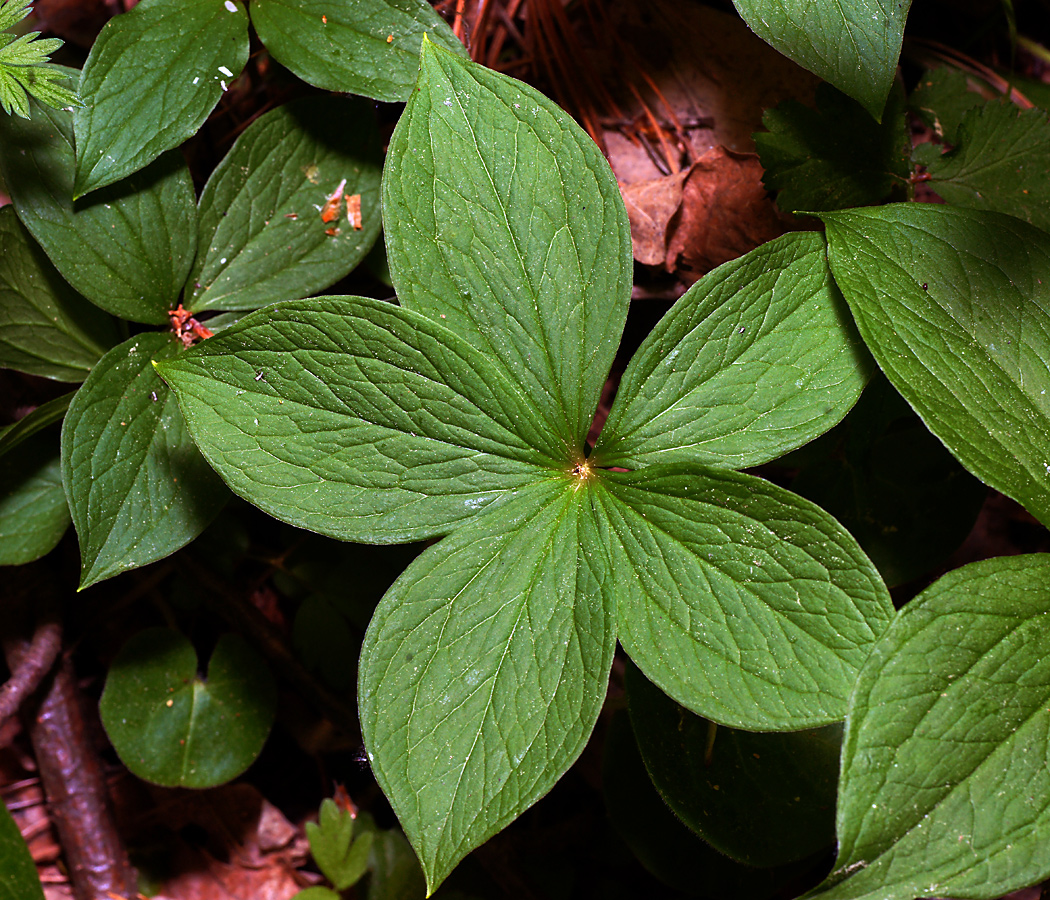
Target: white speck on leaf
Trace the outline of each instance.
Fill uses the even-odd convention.
[[[225,0],[225,6],[228,11],[233,12],[237,12],[237,7],[235,3],[230,0]]]
[[[219,66],[218,69],[219,72],[227,77],[232,77],[233,72],[225,66]]]

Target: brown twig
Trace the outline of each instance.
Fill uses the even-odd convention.
[[[62,631],[54,604],[48,602],[38,617],[33,637],[26,645],[17,665],[11,667],[10,679],[0,688],[0,728],[13,715],[17,713],[26,699],[35,692],[52,668],[61,649]]]

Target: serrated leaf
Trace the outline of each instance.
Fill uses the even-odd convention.
[[[25,440],[50,425],[61,420],[64,416],[69,405],[76,392],[72,391],[43,404],[13,424],[0,428],[0,456],[7,454]]]
[[[1050,555],[1042,554],[985,560],[950,572],[905,606],[876,645],[860,675],[851,701],[844,744],[837,821],[840,848],[835,870],[826,883],[806,896],[830,900],[911,900],[915,897],[995,898],[1044,879],[1050,874],[1050,853],[1043,837],[1050,826],[1050,775],[1046,763],[1046,736],[1050,723],[1047,699],[1050,694]]]
[[[969,90],[969,77],[963,72],[949,66],[942,66],[925,71],[909,98],[909,106],[942,140],[955,145],[959,126],[968,110],[983,104],[984,100],[978,92]],[[916,150],[927,145],[919,144]]]
[[[965,467],[984,482],[1024,504],[1044,525],[1050,521],[1050,235],[1004,214],[925,204],[903,204],[864,210],[824,213],[832,271],[852,310],[861,333],[883,371],[928,426]]]
[[[44,895],[34,861],[17,825],[13,819],[5,804],[0,803],[0,900],[44,900]]]
[[[307,83],[326,90],[358,94],[380,100],[395,102],[408,100],[418,72],[420,46],[424,35],[451,51],[465,56],[463,45],[426,0],[252,0],[250,10],[252,22],[261,40],[273,57]]]
[[[233,79],[240,74],[248,58],[248,17],[240,2],[213,0],[143,0],[130,11],[110,19],[93,44],[81,76],[79,92],[83,107],[74,114],[77,159],[73,195],[78,197],[115,182],[145,167],[163,152],[174,148],[197,132]]]
[[[335,97],[309,97],[267,113],[250,125],[212,174],[200,198],[198,255],[189,279],[192,290],[185,307],[197,311],[208,309],[254,309],[276,301],[301,298],[330,286],[354,268],[371,248],[380,232],[379,186],[382,154],[373,112],[367,102]],[[343,205],[357,196],[359,222],[350,222]],[[325,202],[341,188],[333,209]],[[328,209],[328,222],[318,211]]]
[[[528,392],[537,414],[573,453],[582,448],[622,332],[633,276],[629,223],[614,176],[593,141],[557,106],[530,87],[424,43],[419,82],[392,136],[383,181],[385,238],[392,277],[402,305],[438,319],[485,354]]]
[[[321,802],[318,823],[308,822],[305,827],[313,858],[322,872],[333,884],[337,890],[345,890],[358,881],[365,873],[375,833],[371,831],[364,831],[354,840],[354,817],[350,810],[340,809],[332,799],[327,798]]]
[[[696,462],[721,468],[736,468],[764,463],[815,438],[838,422],[858,399],[872,366],[828,269],[823,237],[815,233],[793,233],[769,242],[737,260],[725,264],[698,281],[648,335],[623,374],[612,410],[591,457],[592,465],[632,468],[662,462]]]
[[[182,347],[170,334],[143,333],[114,348],[97,364],[72,401],[62,428],[63,483],[81,545],[81,589],[122,572],[162,559],[194,539],[215,516],[230,496],[191,442],[174,397],[155,373],[151,360],[174,357]]]
[[[465,854],[509,823],[549,790],[582,751],[602,705],[615,642],[613,605],[601,597],[599,586],[605,574],[603,556],[580,546],[598,548],[588,490],[573,490],[565,478],[527,488],[498,511],[482,515],[422,554],[398,579],[377,608],[362,649],[359,690],[362,731],[372,768],[422,862],[430,893]]]
[[[756,132],[753,137],[764,169],[763,183],[768,189],[779,191],[776,204],[786,211],[836,209],[873,204],[885,199],[896,189],[902,194],[909,173],[910,135],[905,114],[904,88],[898,86],[891,90],[881,123],[876,123],[860,105],[826,83],[818,85],[816,96],[817,109],[812,109],[793,100],[785,101],[765,113],[762,120],[767,132]]]
[[[994,210],[1018,217],[1046,231],[1050,231],[1050,117],[1041,109],[1020,110],[1011,104],[989,101],[966,112],[958,129],[957,146],[950,152],[932,161],[927,168],[932,178],[928,185],[950,204],[969,208]]]
[[[617,610],[619,641],[646,676],[683,706],[717,723],[753,731],[797,730],[842,720],[850,689],[874,641],[886,627],[894,608],[878,573],[850,535],[818,507],[789,492],[752,476],[694,466],[649,466],[634,473],[602,472],[595,492],[603,517],[604,550],[612,573],[603,586]]]
[[[796,862],[831,847],[834,841],[834,815],[842,730],[838,724],[814,730],[785,733],[759,734],[715,725],[680,706],[654,686],[629,662],[624,673],[631,720],[642,757],[655,787],[676,816],[719,851],[742,863],[763,868]]]
[[[761,0],[734,0],[734,6],[751,29],[760,37],[780,52],[858,101],[879,121],[896,72],[910,0]]]
[[[167,311],[176,304],[192,262],[196,238],[196,205],[189,171],[180,154],[172,150],[141,172],[75,203],[72,199],[74,162],[71,112],[36,106],[30,121],[0,116],[0,170],[21,220],[68,283],[97,306],[123,318],[153,324],[167,323]]]
[[[121,649],[110,668],[98,708],[108,736],[121,759],[132,773],[155,784],[171,787],[207,788],[225,783],[243,772],[257,757],[267,737],[276,712],[277,699],[275,682],[262,658],[239,635],[227,634],[220,637],[209,660],[206,679],[198,675],[198,657],[191,643],[179,633],[165,628],[150,628],[134,636]]]
[[[500,502],[509,492],[547,477],[559,451],[557,438],[536,426],[529,401],[487,358],[440,324],[391,304],[363,298],[322,297],[266,307],[197,346],[194,350],[157,368],[175,391],[193,437],[206,457],[234,491],[277,518],[336,538],[387,544],[444,534],[489,504]]]
[[[31,0],[4,0],[0,5],[0,31],[6,31],[25,18],[32,12]]]
[[[59,274],[19,221],[12,207],[0,208],[0,366],[43,377],[72,382],[82,381],[99,358],[120,339],[115,321],[72,290]]]
[[[58,544],[70,524],[71,518],[62,485],[58,433],[37,433],[6,455],[0,468],[0,565],[22,565],[46,555]]]

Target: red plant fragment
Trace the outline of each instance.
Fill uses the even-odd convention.
[[[330,223],[337,217],[339,212],[340,202],[343,196],[343,191],[346,184],[345,177],[339,184],[334,192],[327,196],[326,201],[320,212],[321,218],[324,223]]]
[[[361,194],[353,194],[345,197],[347,222],[356,230],[361,230],[363,226],[362,212],[361,207]]]
[[[196,341],[212,337],[214,333],[193,317],[191,312],[185,309],[180,302],[177,308],[168,312],[173,333],[179,338],[186,347],[192,346]]]

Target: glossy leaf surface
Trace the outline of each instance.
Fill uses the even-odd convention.
[[[860,331],[883,371],[932,431],[970,471],[986,483],[1024,504],[1044,524],[1050,522],[1050,235],[1007,215],[927,204],[909,204],[825,214],[831,268],[852,309]]]
[[[174,307],[192,263],[196,239],[196,210],[192,184],[187,165],[174,150],[139,173],[76,202],[72,201],[74,165],[72,113],[34,105],[32,121],[0,116],[0,169],[19,217],[68,283],[102,309],[132,321],[156,324],[167,323],[167,310]]]
[[[31,374],[68,382],[81,382],[99,358],[119,340],[116,325],[111,318],[71,289],[18,220],[13,207],[0,209],[0,367],[11,368]]]
[[[213,0],[143,0],[127,12],[110,19],[93,44],[81,76],[79,94],[83,106],[74,114],[77,160],[73,194],[78,197],[130,175],[196,133],[233,79],[239,75],[248,57],[248,18],[240,2]]]
[[[851,686],[872,645],[893,615],[889,594],[870,561],[837,522],[810,502],[753,476],[689,466],[651,466],[633,473],[603,472],[596,496],[606,523],[602,544],[612,572],[605,584],[609,603],[615,598],[621,645],[649,679],[686,708],[718,723],[754,731],[795,730],[842,720]]]
[[[880,119],[896,72],[910,0],[734,0],[734,6],[751,29],[777,50],[861,103],[874,118]]]
[[[5,805],[0,803],[0,900],[45,900],[35,864],[17,825]]]
[[[839,859],[826,884],[808,895],[828,900],[910,900],[915,897],[995,898],[1048,877],[1050,854],[1043,836],[1050,825],[1050,774],[1046,736],[1050,728],[1050,631],[1050,556],[1041,554],[989,559],[950,572],[905,606],[875,647],[859,677],[851,703],[844,744],[838,815]]]
[[[313,97],[293,102],[260,117],[246,129],[210,177],[200,199],[198,253],[190,278],[188,309],[253,309],[276,301],[301,298],[328,287],[353,269],[373,245],[380,231],[379,191],[381,154],[374,114],[367,103],[335,97]],[[345,205],[351,197],[359,198],[360,228],[349,221]],[[342,192],[333,206],[326,202],[341,186]]]
[[[117,574],[162,559],[195,538],[203,530],[227,500],[228,493],[192,443],[174,397],[153,370],[152,359],[174,356],[181,347],[169,334],[143,333],[113,349],[98,363],[70,405],[62,430],[63,481],[80,542],[82,566],[81,588]]]
[[[817,233],[793,233],[763,245],[742,258],[725,264],[698,281],[650,332],[625,371],[612,409],[594,451],[592,465],[631,468],[657,463],[694,462],[728,469],[761,464],[805,443],[832,427],[858,399],[870,372],[870,363],[827,266],[824,239]]]
[[[250,7],[252,22],[266,48],[276,59],[304,81],[327,90],[352,93],[392,102],[407,101],[418,72],[420,44],[424,34],[449,50],[463,54],[463,46],[426,0],[253,0]]]
[[[4,457],[0,470],[0,565],[22,565],[44,556],[55,547],[69,526],[71,519],[62,485],[58,435],[56,431],[35,434]]]
[[[632,725],[650,777],[666,803],[680,819],[721,852],[742,863],[762,867],[784,865],[818,853],[834,844],[834,816],[842,726],[837,724],[809,731],[763,734],[717,726],[681,707],[648,681],[635,666],[628,664],[625,679]]]
[[[255,313],[157,370],[174,388],[197,445],[235,492],[280,519],[340,539],[382,543],[412,540],[444,533],[512,490],[545,477],[557,445],[553,437],[534,426],[528,400],[487,359],[446,328],[418,314],[374,299],[328,297],[275,305]]]
[[[524,84],[424,44],[419,83],[391,139],[383,189],[385,236],[391,273],[401,304],[441,321],[472,344],[525,389],[540,418],[573,454],[582,448],[622,332],[633,275],[629,224],[614,176],[593,141],[555,104]]]
[[[99,706],[102,723],[120,758],[132,773],[152,783],[170,787],[206,788],[225,783],[243,772],[260,753],[275,716],[277,697],[273,678],[260,656],[239,635],[225,634],[219,639],[208,663],[206,679],[199,676],[197,654],[185,636],[165,628],[152,628],[139,633],[125,644],[112,663]]]
[[[465,854],[504,827],[547,792],[582,751],[603,703],[615,642],[614,606],[601,598],[599,587],[606,575],[602,555],[580,547],[598,547],[588,489],[572,490],[565,479],[528,488],[500,509],[485,513],[422,554],[395,583],[377,608],[363,645],[359,681],[359,702],[363,735],[372,768],[422,862],[431,892]]]

